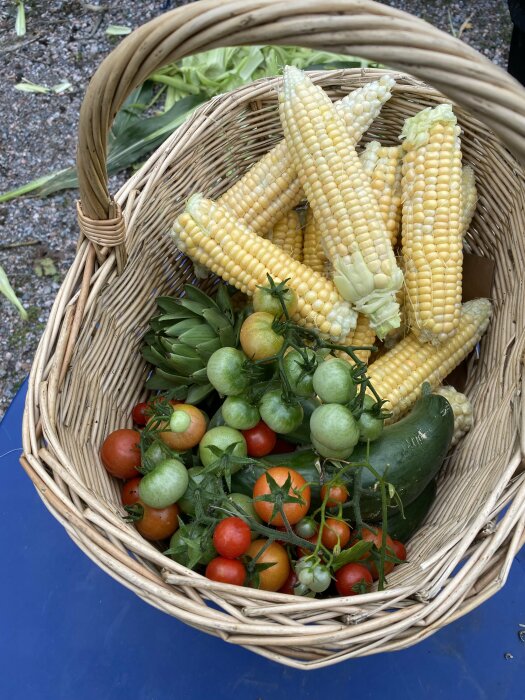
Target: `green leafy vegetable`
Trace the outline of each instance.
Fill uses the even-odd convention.
[[[15,31],[17,36],[21,37],[26,34],[26,29],[25,8],[24,4],[22,0],[18,0],[17,5],[17,11],[15,25]]]
[[[129,26],[119,25],[110,24],[106,29],[106,34],[112,36],[124,36],[130,34],[132,30]]]
[[[216,48],[215,49],[182,59],[165,67],[151,75],[144,85],[129,96],[115,119],[108,142],[108,174],[114,174],[137,165],[160,145],[198,106],[211,97],[234,89],[248,82],[261,78],[279,75],[284,65],[315,69],[332,68],[351,68],[375,65],[358,58],[297,47],[270,46]],[[78,187],[76,168],[70,167],[48,174],[0,195],[0,203],[29,194],[42,197],[61,190]],[[70,85],[64,82],[51,88],[24,81],[15,87],[26,92],[61,92]],[[115,34],[114,29],[132,31],[128,28],[110,24],[111,33]]]
[[[0,292],[16,307],[19,312],[20,316],[25,320],[27,320],[27,313],[17,297],[13,289],[10,284],[4,269],[0,265]]]

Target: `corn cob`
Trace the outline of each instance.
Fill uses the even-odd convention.
[[[360,162],[364,172],[372,178],[372,176],[378,160],[378,155],[381,145],[379,141],[371,141],[366,144],[364,149],[359,156]]]
[[[272,231],[272,235],[269,237],[272,242],[297,261],[302,261],[303,239],[303,231],[298,213],[295,210],[291,210],[275,224]]]
[[[324,91],[318,87],[299,69],[287,66],[284,73],[284,89],[280,97],[280,113],[286,140],[304,190],[320,230],[324,249],[334,268],[334,281],[342,296],[352,302],[356,310],[370,317],[372,326],[381,339],[389,330],[399,325],[399,308],[395,300],[395,292],[402,285],[403,275],[397,266],[391,243],[370,184],[370,178],[364,173],[353,144],[349,141],[343,120]]]
[[[473,424],[473,408],[471,402],[465,394],[458,392],[453,386],[441,386],[433,392],[446,398],[450,404],[452,408],[454,416],[454,432],[451,444],[452,448],[471,428]]]
[[[397,242],[401,220],[401,182],[402,150],[401,146],[386,147],[382,146],[378,151],[378,158],[371,177],[371,186],[378,203],[380,212],[393,247]]]
[[[475,180],[474,170],[470,166],[466,165],[462,169],[461,189],[462,193],[461,228],[462,237],[467,233],[476,209],[478,198]]]
[[[370,325],[369,318],[360,313],[357,318],[356,329],[345,339],[344,344],[346,345],[361,346],[374,345],[376,334],[374,329]],[[371,352],[370,350],[362,350],[354,352],[362,362],[368,363]],[[342,353],[337,352],[338,356],[348,359],[348,354],[341,352]]]
[[[308,207],[306,213],[306,221],[305,225],[302,256],[303,256],[303,263],[320,274],[325,276],[325,271],[326,257],[322,249],[321,240],[318,227],[316,225],[312,210]]]
[[[414,117],[406,120],[402,133],[404,150],[402,188],[403,205],[402,218],[402,249],[405,266],[405,283],[409,326],[422,341],[438,344],[454,334],[458,325],[461,309],[462,279],[462,240],[460,227],[461,207],[461,154],[459,136],[460,131],[450,105],[442,104],[437,107],[424,109]]]
[[[339,339],[346,336],[356,325],[356,315],[347,302],[342,299],[332,282],[290,257],[270,241],[259,236],[252,231],[226,208],[196,193],[188,200],[185,213],[179,217],[174,226],[173,231],[178,247],[192,259],[205,266],[250,297],[258,286],[267,284],[267,274],[271,275],[276,283],[289,278],[288,286],[296,292],[298,299],[298,309],[294,317],[297,323],[315,328],[325,335]]]
[[[295,207],[304,197],[303,190],[292,163],[286,142],[282,140],[254,165],[230,188],[219,199],[219,203],[227,207],[256,233],[265,236],[282,216]],[[382,106],[391,96],[391,89],[395,82],[390,76],[386,75],[353,91],[337,103],[338,112],[345,121],[347,132],[347,139],[353,144],[357,143],[379,113]]]
[[[441,382],[469,353],[475,346],[487,328],[491,314],[491,302],[486,299],[477,299],[463,303],[457,333],[437,347],[422,342],[412,333],[408,335],[376,361],[369,365],[367,374],[374,387],[381,397],[387,400],[385,408],[393,413],[393,420],[397,419],[409,410],[420,395],[423,383],[428,381],[432,389],[438,387]]]

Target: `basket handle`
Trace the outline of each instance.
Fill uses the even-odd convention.
[[[83,231],[93,242],[117,247],[125,240],[122,218],[109,193],[106,167],[107,137],[112,121],[129,93],[161,66],[191,54],[223,46],[277,43],[310,47],[359,56],[382,63],[422,79],[490,126],[521,162],[525,164],[525,91],[517,81],[466,44],[409,14],[370,0],[296,0],[200,0],[162,15],[135,30],[103,61],[91,81],[81,107],[77,162],[81,200],[79,220]]]

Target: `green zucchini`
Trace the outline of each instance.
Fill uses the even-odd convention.
[[[381,437],[369,445],[368,459],[371,466],[395,488],[405,508],[418,497],[437,474],[448,451],[452,438],[454,425],[452,409],[447,400],[438,395],[424,394],[416,404],[410,414],[396,423],[385,428]],[[316,463],[319,457],[312,449],[301,449],[292,453],[267,457],[265,461],[270,464],[287,466],[299,472],[311,484],[313,504],[320,501],[320,476]],[[381,495],[376,478],[366,467],[362,467],[360,477],[360,505],[362,518],[369,523],[381,519]],[[251,495],[254,483],[263,471],[263,466],[249,465],[232,476],[232,490]],[[367,460],[367,444],[358,444],[350,457],[352,462],[362,462]],[[352,495],[354,485],[355,470],[349,469],[343,476]],[[354,518],[352,504],[349,500],[343,508],[348,519]],[[335,472],[335,467],[329,463],[322,480],[329,480]],[[389,508],[391,514],[400,511],[396,505]]]
[[[425,488],[421,494],[411,503],[404,508],[404,519],[400,511],[388,517],[387,528],[388,533],[393,539],[406,543],[420,527],[435,499],[437,487],[435,478]]]

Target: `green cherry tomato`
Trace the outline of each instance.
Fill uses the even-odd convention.
[[[244,364],[247,360],[246,355],[241,351],[231,347],[224,347],[215,351],[208,360],[207,369],[208,379],[220,395],[237,395],[243,393],[248,387],[250,380],[248,375],[243,370]]]
[[[373,414],[365,410],[358,419],[359,437],[360,442],[373,441],[379,438],[382,433],[384,425],[384,420]]]
[[[218,426],[208,431],[203,437],[199,445],[199,454],[200,460],[204,467],[208,466],[219,458],[210,447],[215,447],[224,452],[230,445],[235,445],[233,451],[233,455],[243,457],[247,456],[247,445],[243,435],[236,429],[226,426]],[[238,465],[232,468],[231,473],[236,473],[243,465]]]
[[[222,406],[222,415],[227,425],[238,430],[247,430],[253,428],[260,420],[260,414],[258,408],[252,404],[243,396],[228,396]]]
[[[283,362],[285,373],[291,388],[294,394],[301,397],[310,397],[314,395],[313,378],[317,365],[315,358],[315,354],[312,350],[307,349],[308,360],[306,363],[302,355],[298,351],[293,350],[285,355]]]
[[[352,377],[351,368],[350,364],[344,360],[337,358],[326,360],[319,364],[313,376],[313,387],[315,392],[324,403],[330,403],[345,404],[351,401],[356,394],[357,389]]]
[[[273,293],[270,288],[264,287],[257,287],[254,293],[252,300],[254,311],[259,311],[268,313],[275,317],[280,318],[283,314],[282,306],[277,295]],[[290,316],[294,314],[297,308],[298,301],[296,293],[292,289],[287,289],[283,294],[283,300],[287,311]]]
[[[148,469],[152,469],[167,458],[168,454],[168,447],[160,440],[155,440],[145,451],[142,465]]]
[[[314,536],[318,531],[318,526],[315,520],[311,516],[306,516],[294,525],[294,530],[298,536],[306,539]]]
[[[315,448],[322,456],[343,459],[349,456],[359,439],[359,429],[356,421],[350,410],[344,406],[335,403],[333,404],[324,404],[315,409],[310,419],[310,427],[312,442]]]
[[[317,565],[313,570],[313,575],[311,583],[309,585],[310,589],[315,592],[322,592],[326,590],[330,585],[331,581],[331,576],[330,571],[327,566],[321,565]]]
[[[259,407],[260,414],[262,419],[271,430],[284,435],[296,429],[301,423],[303,416],[303,409],[300,403],[295,400],[287,401],[283,398],[281,389],[274,389],[265,393],[262,398]]]
[[[161,462],[150,472],[144,476],[139,485],[139,495],[141,500],[147,505],[153,508],[164,508],[176,502],[183,496],[187,489],[189,481],[188,471],[181,461],[174,459],[166,459]]]

